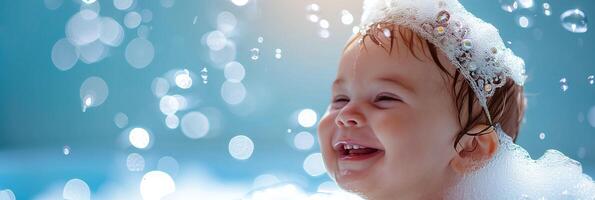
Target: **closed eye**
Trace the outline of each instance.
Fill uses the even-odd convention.
[[[398,103],[403,101],[400,98],[393,94],[387,93],[382,93],[378,95],[377,95],[374,101],[375,106],[376,106],[382,109],[387,109],[392,107]]]
[[[339,109],[345,106],[350,100],[346,96],[342,95],[337,95],[339,96],[334,97],[332,103],[332,108],[335,109]]]

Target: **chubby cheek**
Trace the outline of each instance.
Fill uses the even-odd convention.
[[[337,127],[334,121],[337,112],[331,112],[324,116],[320,120],[318,128],[318,139],[322,155],[323,155],[324,163],[330,175],[337,171],[336,160],[337,160],[337,156],[331,145],[332,137]]]

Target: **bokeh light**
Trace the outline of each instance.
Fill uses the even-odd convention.
[[[303,127],[307,128],[311,127],[315,125],[317,121],[317,114],[314,110],[310,109],[304,109],[300,111],[298,115],[298,123]]]
[[[86,182],[80,179],[70,179],[64,186],[62,195],[63,199],[90,200],[91,198],[91,194],[90,189]]]
[[[206,136],[210,128],[210,124],[208,119],[203,113],[195,111],[196,112],[190,112],[186,114],[182,117],[181,124],[181,128],[183,133],[189,138],[194,139],[198,139],[203,137]]]
[[[250,158],[254,150],[254,144],[252,140],[248,137],[244,135],[237,135],[239,136],[234,136],[229,142],[229,146],[228,148],[230,155],[234,158],[238,160],[246,160]]]
[[[136,148],[140,149],[144,149],[147,148],[150,142],[150,136],[148,132],[145,129],[141,128],[134,128],[130,130],[129,135],[129,140],[130,144]]]
[[[323,161],[322,154],[320,153],[314,153],[309,155],[305,158],[305,159],[303,163],[303,168],[308,175],[313,176],[319,176],[325,173],[326,171]]]
[[[176,186],[174,181],[169,174],[161,171],[152,171],[145,174],[142,178],[140,185],[140,192],[143,200],[159,200],[168,195],[175,192]]]

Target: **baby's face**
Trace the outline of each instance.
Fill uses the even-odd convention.
[[[400,197],[438,192],[450,179],[453,174],[448,162],[457,154],[453,147],[454,139],[460,128],[451,92],[452,78],[446,77],[431,59],[429,51],[414,48],[420,59],[415,58],[403,43],[397,30],[393,50],[390,55],[381,47],[376,45],[367,37],[364,42],[367,50],[360,49],[360,44],[353,45],[345,51],[340,61],[337,77],[332,86],[332,102],[327,114],[321,119],[318,130],[321,148],[327,169],[341,187],[373,199],[394,199],[396,193]],[[455,70],[443,53],[439,52],[439,59],[448,70]]]

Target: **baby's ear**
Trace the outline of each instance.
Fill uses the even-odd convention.
[[[475,136],[471,135],[464,135],[456,146],[457,155],[450,161],[450,165],[455,172],[462,174],[473,171],[489,161],[496,153],[499,143],[497,134],[494,128],[486,129],[490,126],[482,124],[473,127],[468,133],[479,133],[484,129],[483,133]]]

